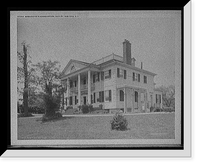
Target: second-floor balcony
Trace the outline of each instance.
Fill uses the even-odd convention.
[[[83,85],[80,86],[81,91],[88,90],[88,84],[85,84]],[[72,92],[77,92],[78,91],[78,87],[77,86],[75,87],[71,87],[70,90]],[[91,91],[94,91],[95,89],[95,84],[93,83],[91,83]]]

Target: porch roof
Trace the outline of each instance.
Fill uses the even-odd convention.
[[[117,89],[129,88],[132,89],[138,89],[146,91],[147,89],[135,86],[125,85],[121,85],[123,86],[117,86]]]

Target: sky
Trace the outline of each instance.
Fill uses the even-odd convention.
[[[175,56],[181,56],[180,52],[181,32],[181,11],[168,11],[118,11],[102,12],[98,11],[72,12],[60,12],[48,13],[44,12],[32,13],[27,13],[17,18],[17,37],[18,51],[22,50],[21,42],[25,41],[30,46],[29,53],[31,55],[33,63],[49,60],[61,62],[61,72],[67,64],[72,59],[88,62],[92,62],[110,54],[114,53],[123,57],[123,48],[122,44],[125,38],[131,42],[131,51],[132,55],[136,60],[136,67],[140,67],[141,62],[143,62],[143,69],[156,73],[154,80],[157,86],[165,85],[166,86],[175,84]]]

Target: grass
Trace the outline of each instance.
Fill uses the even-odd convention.
[[[121,131],[111,130],[110,122],[114,116],[100,116],[68,117],[64,117],[60,119],[43,123],[40,118],[18,118],[18,139],[20,140],[29,139],[27,140],[50,139],[175,139],[175,117],[174,113],[161,113],[157,114],[153,113],[151,114],[125,115],[126,119],[127,118],[129,130]]]

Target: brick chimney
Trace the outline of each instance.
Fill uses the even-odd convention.
[[[132,61],[131,56],[131,43],[127,40],[125,39],[123,43],[123,59],[124,63],[131,65]]]

